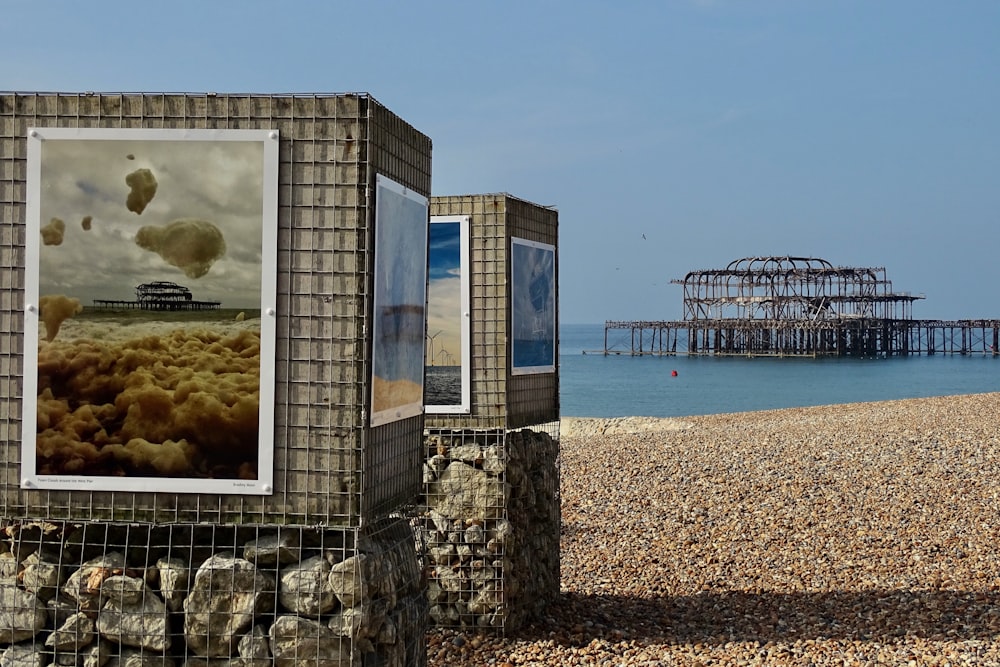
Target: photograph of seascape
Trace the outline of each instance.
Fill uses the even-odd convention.
[[[429,229],[427,340],[425,379],[425,403],[427,412],[468,412],[470,399],[469,336],[469,319],[466,313],[469,307],[468,242],[469,216],[432,216]]]
[[[262,368],[262,308],[265,265],[273,272],[274,261],[263,260],[264,223],[273,226],[273,213],[265,214],[267,195],[264,133],[179,133],[148,131],[62,131],[44,128],[37,146],[39,204],[31,239],[36,240],[38,262],[32,286],[37,291],[38,317],[28,339],[36,341],[35,368],[24,382],[33,398],[24,408],[38,428],[24,439],[25,477],[37,486],[118,490],[256,492],[270,481],[271,436],[270,417],[261,420],[261,395],[272,396],[270,357]]]

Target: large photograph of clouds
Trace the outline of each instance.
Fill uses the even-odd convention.
[[[370,424],[374,427],[423,413],[425,316],[427,271],[428,219],[428,199],[381,175],[376,176],[373,328],[372,335],[372,391]]]
[[[471,404],[470,323],[469,310],[469,216],[432,216],[429,229],[427,333],[425,396],[425,408],[428,413],[469,413]]]
[[[512,375],[555,372],[556,295],[555,282],[555,246],[512,237],[511,254],[511,355]]]
[[[261,130],[175,130],[34,128],[28,136],[24,414],[22,484],[25,488],[259,494],[272,493],[277,214],[277,132]]]

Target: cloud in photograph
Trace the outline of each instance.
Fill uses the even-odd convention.
[[[219,301],[224,308],[259,308],[262,279],[262,243],[264,176],[263,141],[234,141],[191,139],[132,139],[128,131],[122,131],[122,139],[45,139],[41,145],[40,220],[82,220],[81,226],[71,225],[63,229],[64,242],[57,246],[44,240],[39,259],[39,294],[65,294],[90,307],[94,300],[134,300],[137,285],[157,281],[177,282],[191,289],[194,300]],[[139,200],[127,203],[133,191]],[[55,229],[45,231],[53,241]]]
[[[125,179],[126,184],[131,188],[126,200],[128,210],[140,215],[155,195],[158,184],[153,174],[149,169],[141,168],[127,175]]]
[[[182,269],[188,278],[197,279],[208,273],[215,261],[221,258],[226,252],[226,242],[217,226],[208,221],[193,219],[182,219],[174,221],[163,227],[153,226],[145,226],[139,229],[135,237],[136,244],[145,249],[156,253],[170,264]]]
[[[62,244],[65,232],[65,225],[64,221],[58,218],[52,218],[48,224],[41,228],[40,232],[43,244],[47,246],[57,246]]]

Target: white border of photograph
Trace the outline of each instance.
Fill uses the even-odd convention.
[[[374,286],[372,298],[371,406],[370,425],[374,427],[423,414],[424,357],[426,329],[427,247],[429,199],[380,174],[376,174],[374,249]],[[391,358],[380,353],[379,347],[384,333],[380,311],[385,308],[397,309],[395,356],[394,361],[412,372],[411,376],[395,378],[383,375],[382,360]],[[407,399],[412,388],[415,400],[408,400],[376,410],[380,384],[401,387]],[[407,294],[398,293],[405,301],[397,304],[385,302],[394,290],[405,290]],[[398,219],[392,217],[392,212],[411,213]],[[418,330],[408,331],[406,325],[416,325]],[[417,203],[417,208],[407,207],[408,202]],[[406,383],[414,383],[414,387],[406,387]],[[397,395],[396,390],[389,390],[390,394]],[[408,312],[419,307],[419,312]],[[392,196],[398,200],[391,203]]]
[[[457,404],[426,404],[425,409],[428,414],[468,414],[471,410],[471,338],[470,291],[471,269],[469,240],[470,216],[431,216],[430,220],[431,224],[459,224],[460,236],[460,292],[458,308],[459,314],[459,321],[461,380],[461,402]],[[428,322],[432,315],[428,311]]]
[[[556,289],[555,246],[548,244],[515,237],[511,237],[510,273],[511,277],[510,303],[510,315],[511,319],[509,336],[511,373],[517,375],[553,373],[556,368]],[[530,290],[530,285],[523,285],[519,279],[516,249],[517,245],[551,254],[548,278],[550,285],[550,296],[546,308],[550,311],[541,314],[546,320],[530,325],[533,329],[542,323],[551,333],[551,342],[552,358],[550,363],[527,366],[516,366],[515,361],[517,350],[517,333],[519,329],[521,312],[518,306],[518,300],[525,297],[521,290]]]
[[[22,424],[31,425],[22,432],[21,487],[27,489],[146,492],[269,495],[273,493],[274,465],[274,420],[277,276],[279,131],[275,130],[233,129],[209,129],[69,128],[36,127],[28,129],[27,154],[26,250],[24,358]],[[152,142],[261,142],[263,149],[261,272],[260,298],[261,330],[257,479],[197,479],[177,477],[139,477],[43,475],[36,474],[36,438],[38,370],[39,285],[40,248],[43,142],[61,140]]]

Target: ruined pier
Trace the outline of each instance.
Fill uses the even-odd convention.
[[[606,321],[603,354],[813,357],[824,356],[877,357],[946,354],[997,355],[1000,344],[1000,320],[975,319],[963,320],[913,319],[912,303],[925,297],[905,292],[894,292],[883,267],[835,267],[823,259],[798,257],[755,257],[736,260],[723,269],[690,272],[683,279],[670,281],[684,287],[684,319],[677,321]]]

